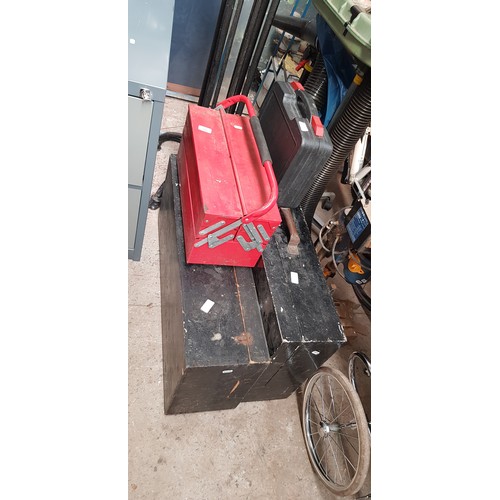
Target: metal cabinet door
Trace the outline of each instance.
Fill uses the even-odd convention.
[[[128,0],[128,34],[129,38],[128,53],[128,81],[143,84],[147,87],[155,87],[163,90],[163,98],[166,87],[169,63],[170,45],[174,15],[174,0]],[[192,37],[196,34],[187,24],[181,28],[190,32]],[[183,65],[189,66],[185,61],[183,61]],[[201,6],[204,2],[196,2]]]
[[[149,101],[145,101],[139,98],[128,96],[128,184],[142,187],[144,170],[146,158],[153,106],[153,102]]]

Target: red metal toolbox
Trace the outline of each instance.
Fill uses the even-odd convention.
[[[178,155],[180,190],[184,232],[186,258],[187,264],[203,264],[254,267],[271,237],[282,220],[276,204],[278,192],[270,157],[259,121],[248,98],[244,96],[235,96],[220,103],[215,110],[194,105],[189,106]],[[250,117],[226,114],[224,109],[237,102],[245,102]]]

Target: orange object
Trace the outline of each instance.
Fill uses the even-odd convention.
[[[359,274],[364,274],[364,270],[362,268],[360,264],[360,260],[358,256],[354,254],[350,254],[350,256],[348,264],[348,268],[351,272]]]

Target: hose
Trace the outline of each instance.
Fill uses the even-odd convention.
[[[164,142],[171,141],[179,143],[181,142],[182,134],[177,132],[165,132],[159,135],[159,137],[157,150],[161,150],[161,146]]]
[[[183,134],[175,132],[165,132],[161,134],[160,133],[159,137],[157,150],[160,150],[163,143],[169,141],[180,143]],[[160,205],[164,187],[165,181],[159,186],[159,187],[154,195],[152,195],[150,199],[148,204],[148,208],[152,210],[157,210]]]
[[[317,205],[330,180],[335,172],[342,167],[346,158],[364,132],[370,122],[371,114],[371,75],[368,71],[363,80],[354,92],[343,113],[335,123],[330,132],[333,148],[332,153],[301,202],[307,224],[310,228]]]
[[[327,74],[322,55],[318,52],[311,74],[308,77],[304,85],[304,90],[310,94],[319,112],[321,112],[326,105],[328,86]]]

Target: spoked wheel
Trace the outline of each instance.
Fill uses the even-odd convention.
[[[370,387],[371,367],[371,362],[368,356],[364,353],[360,351],[353,351],[349,357],[348,366],[349,379],[360,399],[364,410],[370,432],[371,432],[371,400],[370,396],[371,392]]]
[[[367,423],[361,401],[346,376],[338,370],[321,367],[307,382],[304,392],[302,412],[302,422],[307,451],[313,467],[323,482],[331,491],[340,496],[352,495],[361,489],[368,473],[370,460],[370,437]]]

